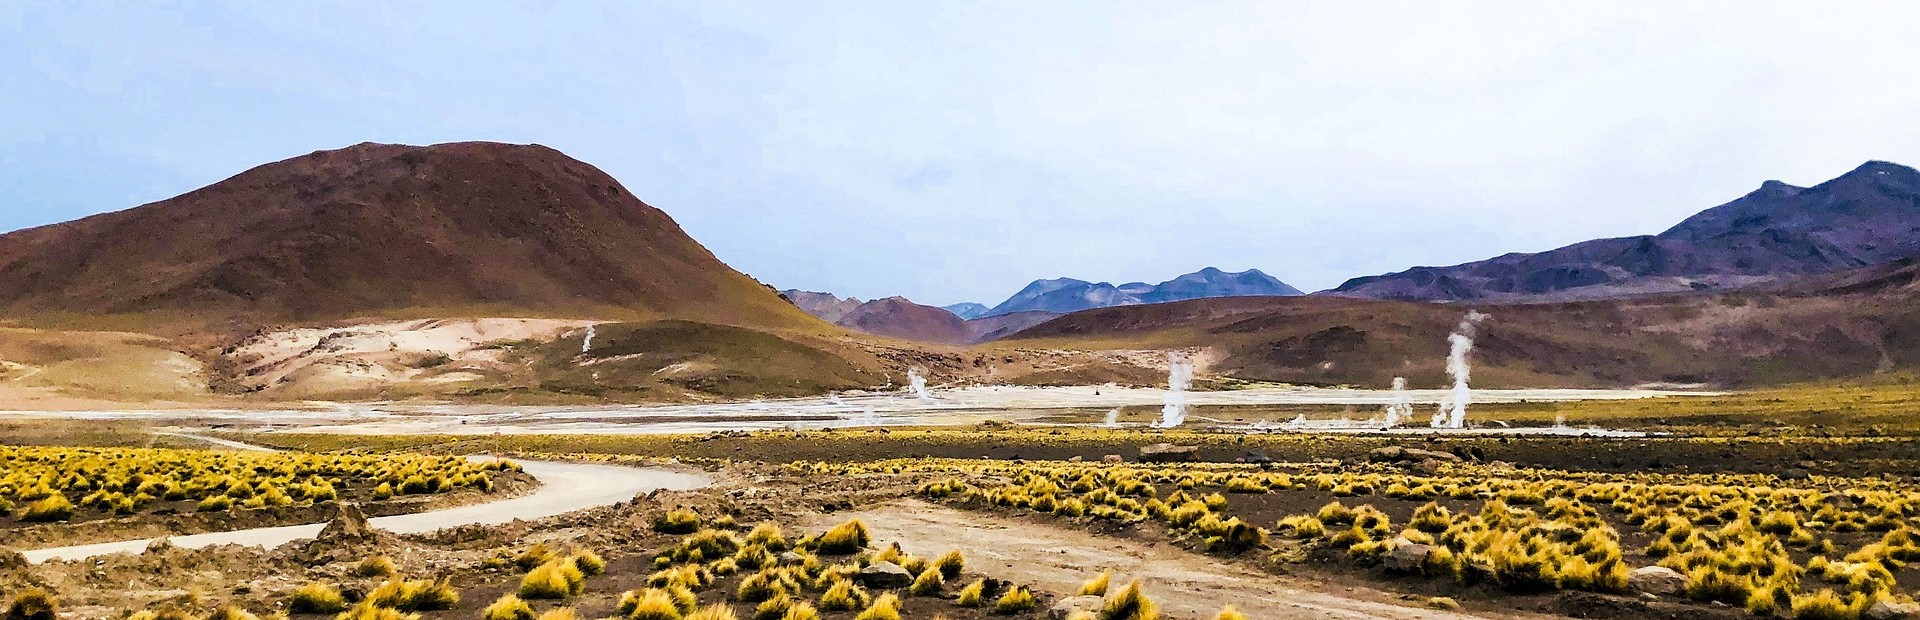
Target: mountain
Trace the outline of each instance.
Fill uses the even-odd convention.
[[[779,292],[782,296],[807,313],[830,323],[836,322],[863,303],[859,299],[850,297],[842,299],[830,293],[802,291],[794,288]]]
[[[945,309],[917,304],[902,297],[895,296],[867,302],[859,305],[837,320],[836,324],[867,333],[912,341],[951,344],[963,344],[972,341],[972,332],[963,319]]]
[[[994,341],[1011,335],[1059,316],[1059,314],[1041,311],[1023,311],[1006,314],[980,317],[966,321],[971,334],[970,341],[975,343]]]
[[[265,164],[204,188],[141,207],[0,235],[0,313],[12,316],[131,316],[150,321],[308,322],[366,316],[550,316],[647,319],[678,318],[755,327],[804,327],[815,323],[768,288],[718,260],[659,209],[649,206],[597,168],[544,146],[470,142],[424,146],[366,143]]]
[[[1432,301],[1596,299],[1638,294],[1745,287],[1785,276],[1827,273],[1886,263],[1920,252],[1920,171],[1890,162],[1872,161],[1832,180],[1805,189],[1773,180],[1731,202],[1703,211],[1656,235],[1594,240],[1540,253],[1506,255],[1482,261],[1446,267],[1417,267],[1403,272],[1352,279],[1327,293],[1344,296]]]
[[[980,317],[988,312],[989,308],[983,304],[971,302],[963,302],[942,307],[963,319],[972,319]]]
[[[1474,385],[1490,387],[1620,387],[1651,383],[1700,383],[1733,387],[1777,384],[1920,370],[1920,267],[1910,258],[1843,272],[1781,279],[1770,286],[1724,292],[1663,294],[1587,301],[1480,303],[1472,307],[1491,316],[1480,324],[1472,354]],[[1449,336],[1468,309],[1460,305],[1328,296],[1219,298],[1088,310],[1055,318],[1003,339],[1022,347],[1097,350],[1205,347],[1212,362],[1210,371],[1243,379],[1312,384],[1388,385],[1394,377],[1406,377],[1417,387],[1444,386]]]
[[[1156,285],[1134,282],[1116,286],[1105,282],[1094,283],[1070,278],[1037,280],[983,315],[992,316],[1029,311],[1038,311],[1061,314],[1093,308],[1155,303],[1214,297],[1243,296],[1284,296],[1301,295],[1300,291],[1258,270],[1230,273],[1209,267]]]

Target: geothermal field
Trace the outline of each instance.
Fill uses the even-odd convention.
[[[1920,169],[1920,25],[1917,2],[763,2],[6,2],[0,11],[0,620],[1920,620]]]

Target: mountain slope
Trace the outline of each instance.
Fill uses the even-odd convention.
[[[781,295],[803,311],[820,319],[831,323],[836,322],[863,303],[859,299],[850,297],[842,299],[830,293],[803,291],[795,289],[781,290]]]
[[[641,319],[680,318],[758,327],[802,327],[818,324],[752,279],[728,267],[683,232],[668,215],[644,203],[603,172],[547,147],[471,142],[422,147],[367,143],[262,165],[208,187],[145,206],[0,236],[0,311],[13,316],[137,315],[163,320],[240,322],[309,321],[394,314],[518,314]]]
[[[1624,295],[1740,287],[1784,276],[1825,273],[1880,264],[1920,252],[1920,171],[1876,160],[1825,183],[1805,189],[1770,180],[1746,196],[1702,212],[1657,235],[1594,240],[1536,254],[1510,254],[1483,261],[1445,267],[1417,267],[1403,272],[1352,279],[1328,293],[1345,296],[1417,300],[1552,300],[1605,298]]]
[[[1156,285],[1138,282],[1116,285],[1104,282],[1095,283],[1069,278],[1035,281],[981,316],[994,316],[1020,312],[1037,311],[1060,314],[1093,308],[1164,302],[1213,297],[1244,296],[1278,296],[1301,295],[1300,291],[1258,270],[1230,273],[1209,267]]]
[[[861,304],[840,318],[836,323],[862,332],[912,341],[951,344],[963,344],[971,341],[972,332],[965,321],[945,309],[917,304],[898,296],[871,301]]]
[[[1550,303],[1477,304],[1474,308],[1492,316],[1481,324],[1472,355],[1474,384],[1491,387],[1550,386],[1620,387],[1655,382],[1749,386],[1867,375],[1920,368],[1920,268],[1910,259],[1877,266],[1780,282],[1778,287],[1707,294],[1667,294],[1624,299]],[[1024,346],[1096,349],[1207,347],[1216,359],[1212,370],[1245,379],[1324,384],[1386,385],[1393,377],[1406,377],[1417,386],[1443,386],[1449,335],[1468,308],[1454,305],[1327,296],[1221,298],[1090,310],[1059,317],[1007,338]]]
[[[988,312],[989,308],[985,305],[973,302],[963,302],[942,307],[963,319],[973,319],[984,315]]]

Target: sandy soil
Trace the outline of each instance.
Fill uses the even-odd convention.
[[[394,533],[422,533],[464,525],[496,525],[518,520],[532,520],[598,506],[611,505],[657,489],[683,490],[701,487],[711,483],[706,475],[665,469],[541,461],[519,461],[525,471],[543,484],[535,493],[511,499],[444,510],[369,519],[371,526]],[[173,545],[189,549],[228,544],[273,548],[289,542],[316,537],[325,523],[251,529],[168,538]],[[39,563],[54,559],[75,559],[115,553],[138,553],[157,539],[139,539],[116,542],[24,551],[29,562]]]
[[[475,319],[442,319],[373,323],[334,328],[300,328],[258,335],[245,341],[229,355],[240,362],[250,384],[299,391],[322,392],[344,388],[361,388],[411,380],[424,373],[409,365],[422,357],[444,355],[456,365],[487,366],[498,363],[498,351],[489,344],[529,340],[550,340],[593,323],[577,320],[505,318],[479,318]],[[445,383],[479,375],[457,373],[423,379],[430,382]]]
[[[1083,581],[1105,570],[1114,570],[1116,586],[1140,578],[1150,597],[1174,618],[1209,618],[1225,604],[1233,604],[1249,617],[1312,620],[1352,619],[1443,620],[1538,617],[1511,614],[1483,615],[1408,607],[1386,592],[1353,588],[1330,588],[1325,584],[1266,574],[1164,544],[1152,545],[949,508],[915,500],[904,500],[872,508],[817,517],[807,527],[822,528],[855,517],[867,523],[876,540],[897,541],[908,549],[959,548],[979,570],[1017,582],[1032,583],[1052,592],[1073,593]]]

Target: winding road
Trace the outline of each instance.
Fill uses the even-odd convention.
[[[433,511],[368,519],[372,527],[399,534],[421,533],[465,525],[497,525],[518,519],[531,520],[625,501],[657,489],[687,490],[708,486],[712,481],[707,475],[666,469],[560,462],[515,460],[542,485],[530,494],[506,500]],[[166,537],[175,546],[193,548],[230,544],[271,548],[297,540],[315,538],[326,524],[318,523]],[[33,564],[53,560],[72,560],[122,552],[139,553],[158,538],[133,540],[24,551],[23,555]]]

